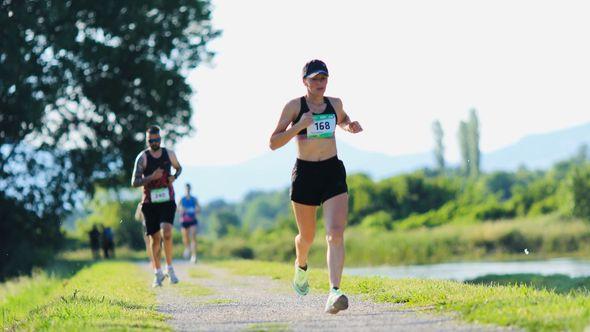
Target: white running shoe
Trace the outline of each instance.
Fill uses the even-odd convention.
[[[170,282],[171,284],[175,284],[179,282],[179,280],[175,274],[174,269],[171,267],[170,266],[167,270],[167,277],[171,278],[170,279]]]
[[[344,293],[339,289],[336,290],[332,288],[329,293],[328,299],[325,308],[325,313],[335,314],[342,310],[346,310],[348,307],[348,299]]]
[[[160,271],[160,272],[155,273],[155,276],[152,285],[152,287],[161,287],[162,285],[163,280],[165,279],[165,275]]]
[[[196,255],[192,255],[190,259],[190,262],[194,264],[197,262],[197,257]]]

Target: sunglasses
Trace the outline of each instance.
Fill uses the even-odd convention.
[[[152,143],[159,143],[161,140],[161,138],[156,138],[152,139],[150,139],[147,141],[151,144]]]

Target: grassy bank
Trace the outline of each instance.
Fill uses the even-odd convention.
[[[347,261],[357,265],[404,264],[420,264],[456,261],[489,259],[493,260],[510,259],[539,259],[566,256],[582,256],[590,254],[590,223],[577,219],[565,219],[555,216],[541,216],[541,217],[471,223],[454,223],[434,228],[427,228],[395,232],[373,232],[365,230],[351,230],[347,235]],[[524,249],[528,249],[529,255],[525,255]]]
[[[541,216],[540,217],[495,221],[479,222],[464,220],[437,227],[398,231],[379,231],[358,227],[349,227],[345,233],[345,241],[347,266],[358,266],[435,263],[466,260],[541,259],[555,257],[588,257],[590,253],[590,223],[577,219],[566,219],[555,216]],[[291,229],[279,229],[271,232],[257,232],[222,238],[215,242],[213,249],[218,256],[229,256],[286,262],[294,260],[294,245],[293,241],[296,231]],[[316,266],[325,266],[325,245],[323,223],[319,222],[315,241],[310,252],[310,262]],[[530,254],[525,256],[525,247]]]
[[[342,288],[350,294],[363,294],[372,300],[380,302],[403,303],[412,307],[426,307],[445,312],[451,311],[459,313],[463,319],[472,322],[520,327],[533,331],[545,331],[564,330],[581,331],[590,324],[590,293],[581,291],[561,294],[546,290],[539,290],[525,286],[493,286],[471,285],[456,282],[412,279],[397,279],[357,277],[344,277]],[[216,264],[229,269],[234,273],[244,275],[263,275],[288,282],[292,279],[292,266],[288,264],[253,261],[225,261]],[[310,273],[310,283],[314,292],[327,292],[328,282],[326,270],[311,268]]]
[[[43,272],[30,277],[14,280],[0,286],[0,308],[2,329],[13,330],[90,330],[165,329],[170,329],[164,322],[165,317],[155,311],[155,295],[145,286],[150,282],[149,275],[141,271],[139,267],[131,263],[119,262],[102,262],[85,268],[68,278]]]
[[[72,276],[76,274],[79,270],[92,264],[92,262],[87,260],[66,260],[58,259],[44,270],[38,269],[34,270],[31,276],[24,276],[10,280],[0,284],[0,321],[3,327],[8,327],[19,321],[25,319],[30,312],[38,306],[45,304],[48,298],[55,296],[63,282]]]

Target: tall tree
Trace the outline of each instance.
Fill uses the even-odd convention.
[[[470,174],[470,166],[471,164],[470,159],[469,138],[469,134],[468,123],[464,121],[460,122],[458,137],[461,156],[461,167],[463,174],[468,175]]]
[[[444,150],[443,139],[444,133],[440,122],[441,121],[437,120],[432,123],[432,128],[434,139],[434,155],[436,163],[436,166],[439,171],[443,171],[445,168]]]
[[[582,143],[578,148],[577,152],[574,158],[575,161],[580,164],[584,164],[584,163],[588,162],[589,153],[588,152],[589,148],[587,143]]]
[[[586,165],[575,165],[571,170],[567,181],[572,202],[572,215],[590,220],[590,202],[587,197],[590,197],[590,167]]]
[[[468,128],[468,136],[470,167],[469,174],[475,177],[479,176],[480,172],[480,165],[481,155],[479,145],[480,136],[479,123],[476,109],[471,109],[470,114]]]
[[[99,1],[83,0],[0,0],[0,183],[6,196],[0,197],[0,205],[21,204],[24,208],[59,230],[59,219],[72,208],[73,199],[82,192],[91,192],[96,182],[112,186],[127,184],[135,156],[144,145],[142,133],[149,124],[160,124],[166,133],[166,138],[171,143],[191,131],[190,119],[193,112],[190,105],[192,90],[185,80],[187,72],[214,55],[207,48],[209,41],[218,36],[210,21],[210,4],[208,0],[165,0],[126,1],[110,0]],[[0,222],[15,225],[14,215],[0,217]],[[32,241],[32,245],[39,245],[44,241]]]

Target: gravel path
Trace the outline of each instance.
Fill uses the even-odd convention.
[[[400,304],[388,304],[374,303],[364,300],[359,296],[349,296],[350,308],[335,315],[325,314],[323,310],[327,294],[311,293],[304,297],[298,297],[291,289],[289,284],[267,277],[239,276],[231,275],[225,270],[202,264],[194,265],[178,262],[174,266],[181,283],[171,286],[167,280],[162,288],[156,289],[158,304],[158,311],[171,315],[170,325],[177,331],[409,331],[503,331],[508,330],[496,327],[468,324],[460,321],[450,315],[436,315],[415,309],[409,309]],[[189,270],[194,267],[207,273],[206,277],[190,277]],[[203,294],[203,289],[208,290],[208,294]]]

